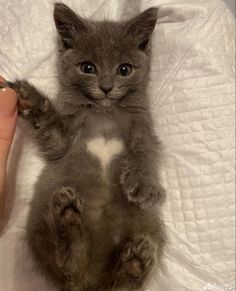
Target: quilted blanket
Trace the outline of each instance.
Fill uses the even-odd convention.
[[[235,240],[234,155],[234,97],[235,93],[234,34],[234,18],[223,2],[217,0],[65,0],[64,2],[83,16],[99,19],[107,18],[118,19],[129,17],[153,5],[159,7],[159,17],[153,39],[153,58],[150,91],[152,110],[155,122],[156,131],[163,143],[163,154],[162,169],[163,183],[167,190],[167,200],[164,206],[163,213],[168,235],[168,246],[166,250],[163,268],[159,274],[154,274],[149,283],[147,291],[176,291],[235,290]],[[56,42],[56,31],[52,19],[53,3],[47,0],[0,0],[0,74],[9,79],[26,78],[53,98],[57,95],[57,79],[55,46]],[[8,203],[5,218],[5,229],[0,238],[0,291],[41,291],[54,290],[35,269],[27,250],[24,240],[24,231],[25,223],[34,185],[43,166],[43,162],[39,157],[37,148],[26,131],[23,123],[19,120],[9,162],[7,190]]]

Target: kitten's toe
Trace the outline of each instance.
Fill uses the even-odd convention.
[[[138,179],[133,171],[129,170],[125,171],[121,177],[121,186],[122,184],[124,194],[129,201],[133,201],[133,197],[137,191],[139,187]]]
[[[117,270],[116,269],[115,279],[116,285],[128,285],[133,288],[138,288],[142,286],[147,276],[154,264],[155,260],[155,248],[151,241],[145,238],[141,238],[134,241],[131,241],[127,243],[121,255]]]
[[[139,185],[136,192],[132,193],[133,194],[129,196],[130,201],[131,201],[145,208],[145,207],[149,207],[156,204],[157,203],[162,204],[165,198],[165,194],[164,190],[160,187],[158,187],[158,188],[151,185],[146,184],[143,185]]]
[[[60,223],[61,226],[68,226],[77,225],[81,223],[81,210],[82,206],[81,201],[77,196],[73,188],[68,187],[64,187],[57,191],[55,192],[52,198],[52,205],[54,214],[56,218]]]

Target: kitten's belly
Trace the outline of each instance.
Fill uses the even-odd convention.
[[[86,142],[87,151],[99,160],[103,173],[105,174],[109,166],[113,159],[123,152],[124,148],[124,145],[122,140],[117,138],[113,138],[107,139],[106,140],[104,136],[99,136],[91,139]]]
[[[85,219],[88,223],[94,236],[95,241],[105,236],[100,234],[105,230],[110,236],[111,243],[117,244],[122,236],[119,231],[114,233],[112,229],[117,229],[117,226],[110,227],[110,223],[116,225],[114,218],[114,211],[120,212],[120,204],[123,199],[123,195],[121,191],[120,180],[120,170],[116,168],[120,164],[118,160],[123,158],[123,154],[126,152],[125,142],[120,131],[119,126],[112,117],[96,116],[89,116],[80,132],[74,141],[73,149],[71,158],[69,158],[79,165],[74,167],[75,173],[69,178],[74,185],[78,185],[78,189],[82,196],[83,204],[83,208]],[[67,163],[68,171],[72,168],[71,163]],[[113,211],[109,211],[112,207]]]

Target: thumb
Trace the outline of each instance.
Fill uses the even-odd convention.
[[[5,162],[6,162],[11,143],[12,143],[14,133],[16,124],[17,114],[17,97],[16,93],[13,89],[9,88],[2,88],[4,89],[0,89],[0,163]]]
[[[10,148],[12,142],[16,124],[17,114],[17,97],[16,93],[13,89],[9,88],[0,89],[0,232],[2,228],[1,221],[1,217],[3,213],[4,209],[5,199],[3,192],[5,182],[6,172],[6,167],[7,159]],[[0,82],[4,82],[4,79],[0,78]]]

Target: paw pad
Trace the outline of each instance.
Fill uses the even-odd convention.
[[[121,273],[126,274],[129,276],[136,278],[140,278],[144,276],[154,263],[154,259],[155,249],[152,243],[148,240],[144,238],[141,238],[141,239],[129,242],[126,245],[121,256],[120,267],[120,269]]]
[[[52,205],[54,213],[56,217],[60,222],[61,226],[67,226],[76,225],[81,223],[81,205],[82,207],[81,201],[76,195],[73,189],[69,187],[63,187],[54,193],[52,200]]]

